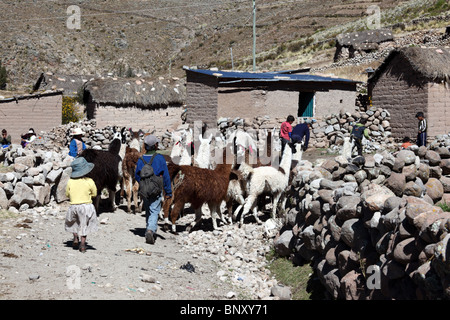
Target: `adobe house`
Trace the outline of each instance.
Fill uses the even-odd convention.
[[[357,81],[345,79],[320,76],[302,73],[293,73],[269,72],[263,73],[228,71],[219,71],[200,69],[192,69],[184,67],[187,76],[186,83],[186,102],[188,113],[187,120],[189,124],[197,121],[201,121],[211,127],[215,127],[219,118],[224,117],[233,118],[237,117],[250,119],[255,117],[268,115],[272,118],[280,118],[284,121],[289,114],[295,117],[312,117],[319,119],[333,113],[338,113],[342,110],[350,112],[355,111],[356,89]]]
[[[184,110],[185,90],[185,86],[177,79],[165,79],[161,78],[156,80],[139,78],[104,78],[100,79],[96,79],[86,82],[83,88],[83,99],[86,106],[87,120],[95,119],[97,123],[97,127],[116,126],[124,126],[136,130],[141,129],[147,132],[155,131],[155,134],[159,135],[163,134],[166,130],[170,131],[176,129],[182,122],[181,115]]]
[[[420,111],[424,112],[428,123],[428,136],[429,140],[433,139],[436,135],[448,133],[450,129],[450,90],[449,86],[450,72],[450,48],[432,48],[409,47],[393,50],[368,80],[368,91],[373,106],[384,108],[390,112],[391,117],[392,137],[401,139],[406,136],[411,137],[414,142],[417,135],[418,121],[415,117],[416,113]]]
[[[62,101],[63,91],[59,90],[53,91],[46,91],[37,93],[17,95],[0,99],[0,129],[6,129],[10,135],[14,144],[20,144],[22,135],[26,133],[32,127],[38,136],[40,131],[49,131],[53,128],[62,124]]]

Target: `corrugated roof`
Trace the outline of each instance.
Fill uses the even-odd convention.
[[[360,83],[357,81],[341,78],[327,77],[322,76],[307,74],[286,74],[278,72],[262,72],[258,73],[254,72],[226,71],[215,70],[201,69],[192,69],[185,67],[182,69],[189,71],[203,74],[215,77],[224,80],[219,80],[220,82],[257,81],[285,81],[308,82],[335,82],[356,83]]]

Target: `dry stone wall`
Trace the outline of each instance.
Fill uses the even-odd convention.
[[[447,248],[450,238],[450,212],[446,212],[438,205],[444,202],[450,205],[450,135],[442,135],[431,144],[430,149],[418,147],[392,154],[386,151],[364,157],[357,157],[350,161],[341,156],[314,164],[303,160],[296,169],[296,174],[289,191],[284,225],[274,242],[276,251],[282,256],[290,256],[295,264],[311,263],[320,280],[331,298],[353,300],[376,299],[448,299],[450,292],[450,252]]]

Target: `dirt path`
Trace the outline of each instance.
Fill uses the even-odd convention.
[[[71,248],[72,236],[64,230],[64,219],[67,206],[31,210],[6,217],[4,211],[0,218],[0,299],[6,300],[23,299],[55,299],[59,300],[74,299],[134,299],[157,299],[170,300],[187,299],[191,300],[244,299],[252,298],[252,294],[234,285],[232,279],[227,277],[216,253],[202,254],[193,253],[181,244],[188,236],[186,232],[175,235],[158,230],[159,237],[154,245],[146,244],[144,238],[145,218],[140,214],[128,214],[119,208],[115,213],[107,212],[100,215],[99,220],[103,222],[99,231],[88,237],[88,247],[85,254]],[[194,273],[180,267],[189,263],[196,269]],[[216,233],[204,232],[211,237]],[[190,214],[182,219],[191,219]]]

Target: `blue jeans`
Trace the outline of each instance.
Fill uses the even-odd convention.
[[[417,137],[417,144],[419,147],[422,146],[426,146],[427,140],[427,136],[426,132],[421,132],[423,133],[419,133]]]
[[[144,197],[144,200],[143,204],[145,208],[146,216],[146,229],[151,231],[156,232],[157,228],[157,223],[159,215],[161,209],[162,197],[162,193],[158,196],[153,198],[145,199]]]

